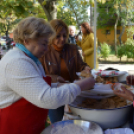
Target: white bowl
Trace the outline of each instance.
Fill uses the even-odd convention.
[[[79,104],[86,98],[82,97],[77,97],[75,101],[69,105],[69,106],[71,110],[74,115],[81,116],[79,117],[83,120],[96,122],[98,124],[104,129],[119,127],[127,122],[131,111],[132,109],[132,104],[130,105],[119,108],[111,109],[95,109],[81,108],[76,105]]]

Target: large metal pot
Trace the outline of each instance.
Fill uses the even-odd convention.
[[[81,103],[85,98],[80,96],[76,98],[74,102],[69,105],[71,110],[74,115],[76,115],[80,116],[80,118],[87,121],[91,121],[95,122],[99,125],[104,129],[111,128],[119,127],[127,122],[128,119],[131,111],[132,109],[132,105],[128,105],[120,108],[110,109],[90,109],[78,107],[77,105]]]

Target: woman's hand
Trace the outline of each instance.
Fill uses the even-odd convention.
[[[126,98],[125,99],[133,102],[133,99],[134,95],[131,91],[127,90],[124,86],[121,86],[122,91],[120,90],[114,90],[114,94],[118,95],[120,97]]]
[[[63,79],[61,76],[58,76],[57,78],[57,82],[64,83],[65,83],[64,77]]]
[[[89,77],[87,78],[86,78],[75,83],[75,84],[79,85],[82,91],[87,90],[89,90],[93,88],[95,84],[95,82],[94,78],[90,77]]]
[[[134,75],[131,75],[127,76],[126,80],[127,82],[127,84],[132,85],[134,85]]]
[[[83,51],[82,54],[83,58],[85,55]]]
[[[87,66],[83,69],[86,70],[87,73],[91,72],[91,68],[88,66]]]
[[[78,40],[78,36],[75,36],[76,43]]]

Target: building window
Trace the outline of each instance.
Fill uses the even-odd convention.
[[[117,30],[117,34],[120,34],[120,30]]]
[[[110,30],[106,30],[106,35],[109,35],[110,34]]]
[[[122,32],[119,30],[117,30],[117,34],[120,34]]]

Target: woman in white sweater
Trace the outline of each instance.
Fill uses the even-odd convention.
[[[51,26],[42,19],[40,18],[30,17],[23,20],[19,23],[17,27],[14,31],[14,40],[16,43],[16,47],[11,50],[4,56],[0,62],[0,134],[39,134],[44,129],[45,123],[47,117],[48,111],[47,109],[54,109],[59,107],[63,105],[71,103],[81,92],[81,90],[86,90],[94,86],[94,81],[92,78],[88,78],[75,84],[71,83],[72,84],[57,84],[51,83],[51,78],[46,76],[43,68],[41,64],[38,59],[43,55],[45,50],[46,51],[49,38],[55,34]]]

